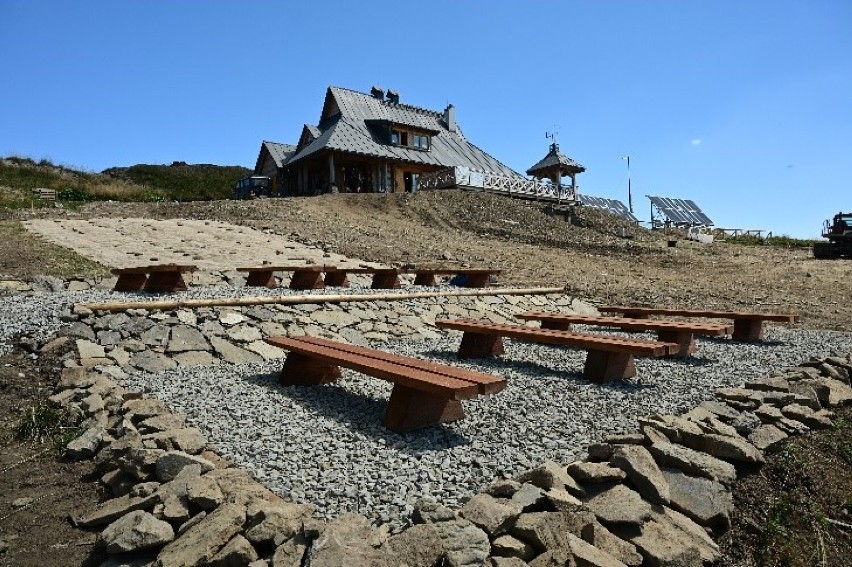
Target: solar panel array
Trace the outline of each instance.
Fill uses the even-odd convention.
[[[653,205],[670,221],[676,224],[713,226],[713,221],[706,216],[701,210],[692,200],[661,197],[647,196]]]
[[[579,194],[579,200],[582,205],[608,212],[628,221],[640,222],[628,209],[621,201],[613,199],[609,199],[582,194]]]

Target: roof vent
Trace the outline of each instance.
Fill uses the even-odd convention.
[[[386,95],[388,101],[395,104],[399,104],[400,98],[400,94],[396,91],[388,89]]]
[[[371,89],[370,94],[375,98],[379,100],[384,100],[384,90],[381,86],[374,85]]]

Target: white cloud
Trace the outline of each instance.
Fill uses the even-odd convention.
[[[701,145],[702,141],[701,139],[692,139],[691,141],[691,145],[693,146],[697,146]]]

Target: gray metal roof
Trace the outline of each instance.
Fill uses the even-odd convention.
[[[559,166],[560,171],[569,171],[575,173],[585,172],[586,168],[577,162],[566,156],[559,151],[558,143],[551,144],[549,153],[540,161],[526,171],[527,175],[535,175],[538,173],[544,173],[549,170]]]
[[[266,147],[278,168],[283,167],[294,154],[296,150],[296,146],[289,144],[285,144],[267,141],[262,141],[262,147]]]
[[[443,113],[408,105],[381,100],[368,94],[338,87],[329,87],[326,99],[327,107],[331,98],[341,112],[323,121],[324,132],[291,158],[289,163],[295,163],[322,150],[331,150],[397,161],[445,166],[466,166],[473,169],[520,177],[518,173],[466,140],[459,128],[451,132],[443,120]],[[375,126],[370,126],[378,120],[431,132],[431,148],[427,151],[386,144]]]

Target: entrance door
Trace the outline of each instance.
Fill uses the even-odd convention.
[[[403,174],[404,184],[404,188],[405,192],[417,192],[419,185],[419,174],[417,173],[406,172]]]

